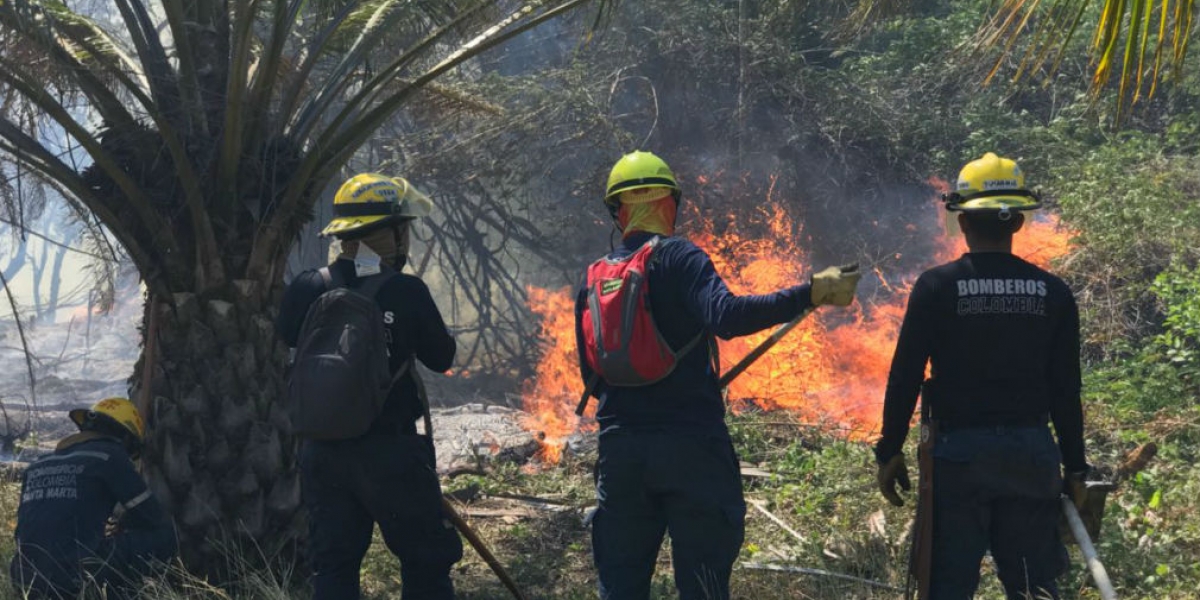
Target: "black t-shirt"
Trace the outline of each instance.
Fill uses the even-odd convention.
[[[428,288],[420,278],[402,273],[396,273],[380,287],[376,299],[383,314],[389,348],[389,366],[394,374],[406,360],[414,356],[432,371],[445,372],[451,368],[456,350],[455,340],[449,333]],[[308,270],[296,276],[285,292],[276,324],[277,332],[290,347],[296,347],[299,333],[310,305],[328,289],[317,270]],[[415,433],[415,422],[423,413],[411,369],[399,379],[393,388],[380,416],[371,431]],[[352,288],[360,285],[352,260],[341,259],[329,266]]]
[[[1009,253],[966,253],[959,259],[924,272],[914,284],[892,362],[885,399],[883,433],[875,452],[882,463],[901,451],[929,361],[931,375],[929,401],[934,418],[948,424],[967,426],[1031,422],[1046,414],[1054,422],[1065,467],[1072,471],[1085,468],[1082,428],[1079,316],[1072,292],[1061,279]]]

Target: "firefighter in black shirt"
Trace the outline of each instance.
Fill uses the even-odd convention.
[[[986,551],[990,550],[1008,598],[1059,597],[1055,580],[1066,568],[1066,552],[1059,538],[1060,494],[1064,489],[1060,463],[1066,474],[1066,491],[1081,503],[1084,476],[1088,469],[1084,451],[1079,348],[1079,316],[1072,292],[1061,279],[1011,254],[1012,238],[1025,221],[1022,211],[1040,208],[1039,198],[1025,188],[1024,175],[1013,161],[989,153],[962,168],[955,192],[946,197],[946,209],[955,211],[970,250],[962,258],[924,272],[913,286],[889,375],[884,406],[882,436],[875,449],[880,490],[893,505],[902,505],[895,485],[909,489],[902,448],[919,394],[922,398],[922,419],[936,421],[938,434],[933,442],[933,531],[930,599],[971,599],[979,583],[979,566]],[[1056,445],[1047,423],[1052,422],[1058,438]],[[923,382],[927,360],[932,377]]]
[[[314,600],[355,600],[360,596],[360,568],[377,522],[387,548],[400,559],[403,600],[447,600],[455,597],[449,570],[462,556],[461,539],[442,513],[441,494],[431,439],[417,434],[415,422],[424,413],[412,362],[414,358],[432,370],[443,373],[451,367],[457,347],[426,285],[418,277],[400,272],[407,260],[411,220],[430,214],[432,202],[403,179],[368,173],[352,177],[339,188],[334,201],[334,218],[321,234],[337,236],[341,251],[329,267],[331,279],[355,288],[385,267],[393,271],[374,294],[382,314],[391,374],[399,374],[378,417],[365,435],[348,439],[305,441],[300,457],[302,493],[309,518],[310,546],[314,568]],[[286,289],[276,325],[282,340],[294,348],[309,308],[330,286],[317,269],[300,273]]]

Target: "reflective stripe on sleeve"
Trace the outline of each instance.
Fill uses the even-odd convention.
[[[135,497],[124,504],[125,510],[132,510],[132,509],[151,497],[151,491],[148,489]]]

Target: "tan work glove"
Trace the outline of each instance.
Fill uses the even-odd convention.
[[[1068,472],[1064,474],[1064,493],[1071,498],[1077,510],[1082,512],[1086,503],[1088,494],[1087,483],[1087,479],[1090,469],[1086,469],[1078,472]]]
[[[811,276],[811,290],[812,302],[814,306],[829,305],[846,306],[853,302],[857,284],[861,277],[857,264],[835,267],[829,267]]]
[[[896,490],[896,484],[905,491],[910,491],[911,485],[903,455],[897,454],[885,463],[880,465],[877,474],[877,483],[882,494],[893,506],[903,506],[903,502]]]

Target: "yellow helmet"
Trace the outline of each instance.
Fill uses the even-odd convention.
[[[340,236],[363,233],[392,222],[427,216],[432,212],[433,204],[429,198],[414,187],[404,178],[387,176],[374,173],[363,173],[348,179],[337,191],[333,204],[334,217],[321,232],[321,236],[333,235]]]
[[[959,173],[955,192],[942,197],[948,211],[990,211],[1033,210],[1041,207],[1040,197],[1035,193],[1025,188],[1025,175],[1013,160],[1000,157],[990,151],[982,157],[965,165]]]
[[[101,420],[108,420],[118,425],[128,432],[140,443],[144,438],[145,428],[141,415],[135,405],[126,398],[113,397],[101,400],[93,405],[90,409],[74,409],[69,412],[69,418],[82,429]]]
[[[621,193],[642,190],[650,190],[644,196],[646,202],[663,197],[652,188],[668,188],[677,199],[680,192],[676,179],[667,163],[653,153],[641,151],[634,151],[623,156],[613,167],[609,175],[604,201],[609,210],[614,216],[621,202]]]

